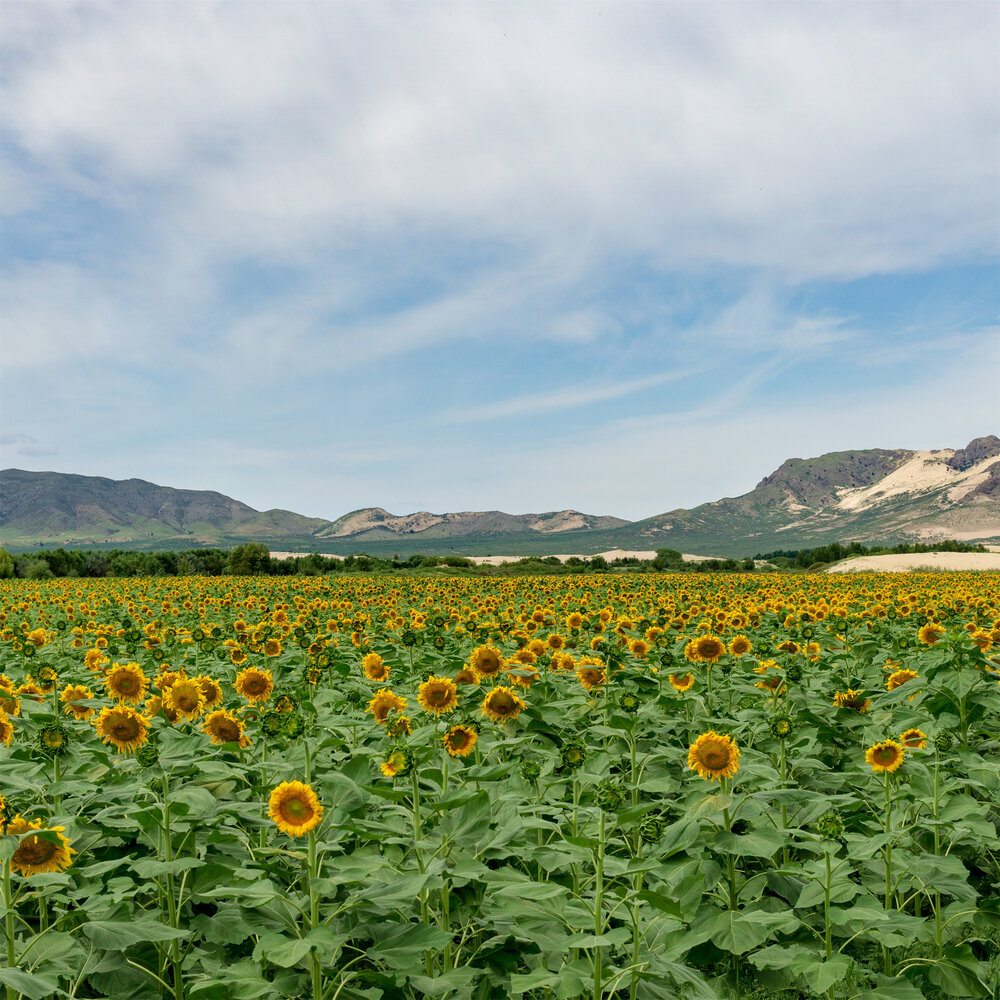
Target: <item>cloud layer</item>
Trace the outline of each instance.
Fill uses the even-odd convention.
[[[830,447],[899,446],[920,414],[935,411],[960,439],[909,444],[960,446],[1000,414],[987,400],[953,421],[916,396],[928,383],[915,359],[949,345],[935,372],[942,400],[961,390],[964,358],[988,358],[997,318],[1000,9],[989,3],[269,4],[232,3],[54,4],[13,0],[5,5],[0,147],[3,222],[3,429],[75,460],[73,470],[219,488],[257,505],[300,507],[330,517],[354,507],[423,498],[438,510],[494,506],[574,506],[636,516],[733,492],[734,427],[771,442],[775,419],[788,438],[773,450],[758,443],[750,465]],[[615,456],[710,450],[717,470],[692,489],[664,476],[615,495],[578,469],[611,448]],[[842,409],[854,391],[869,418],[860,423]],[[531,483],[503,492],[522,467]]]

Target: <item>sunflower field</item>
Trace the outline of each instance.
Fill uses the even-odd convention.
[[[3,875],[0,997],[249,1000],[720,998],[910,1000],[1000,996],[1000,576],[993,574],[592,576],[472,579],[413,576],[0,581],[0,871]]]

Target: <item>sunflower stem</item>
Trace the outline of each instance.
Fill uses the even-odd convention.
[[[780,739],[780,756],[779,760],[780,768],[780,778],[781,782],[780,786],[783,791],[786,787],[787,773],[787,765],[785,745],[785,739]],[[787,806],[783,796],[780,808],[783,834],[788,825]],[[787,865],[789,861],[789,853],[787,844],[783,844],[782,849],[782,860],[783,864]]]
[[[594,935],[598,938],[603,934],[603,884],[605,845],[605,829],[606,815],[604,809],[600,807],[598,841],[595,857]],[[603,993],[603,951],[601,945],[595,945],[594,956],[593,1000],[601,1000]]]
[[[447,876],[445,876],[440,893],[441,917],[441,926],[445,932],[450,933],[450,894]],[[442,779],[441,788],[442,800],[447,794],[449,779],[449,766],[448,755],[445,753],[442,768]],[[444,943],[443,960],[443,968],[445,972],[452,968],[452,942],[450,938]],[[442,828],[441,839],[441,859],[447,862],[447,837]]]
[[[884,907],[887,911],[892,908],[892,890],[891,869],[892,847],[891,841],[887,840],[884,850],[885,858],[885,886]],[[885,784],[884,831],[888,836],[891,832],[891,817],[892,805],[890,772],[886,771],[884,776]],[[884,972],[885,976],[891,976],[892,964],[891,953],[888,946],[882,945]]]
[[[7,967],[12,969],[16,968],[16,959],[14,921],[13,903],[11,887],[11,870],[10,859],[2,861],[3,875],[2,881],[3,901],[5,912],[5,930]],[[15,1000],[17,994],[13,986],[6,985],[6,1000]]]
[[[308,831],[308,889],[310,908],[310,930],[316,929],[319,925],[319,902],[316,884],[318,876],[317,847],[315,829]],[[318,947],[314,945],[309,954],[309,959],[313,1000],[322,1000],[322,976],[321,965]],[[307,784],[308,782],[308,763],[307,764]],[[306,751],[308,761],[308,744]]]
[[[939,856],[940,850],[939,814],[940,794],[939,774],[940,768],[940,756],[938,750],[935,746],[935,757],[933,790],[933,813],[934,825],[933,829],[934,843],[934,853],[935,857]],[[940,959],[943,953],[942,934],[941,899],[940,890],[934,890],[933,905],[935,921],[935,943],[937,959]]]
[[[165,769],[162,775],[163,798],[162,802],[163,848],[164,860],[169,864],[172,860],[172,836],[170,826],[169,780]],[[172,969],[175,1000],[184,1000],[185,995],[181,965],[180,943],[175,937],[170,943],[170,960]],[[174,884],[172,872],[168,869],[165,878],[169,925],[175,930],[179,929],[177,902],[174,895]]]
[[[825,946],[826,960],[830,961],[833,955],[832,940],[832,927],[830,917],[830,905],[832,878],[831,857],[829,847],[824,850],[825,860],[824,903]],[[828,1000],[834,1000],[834,987],[832,984],[828,990]]]

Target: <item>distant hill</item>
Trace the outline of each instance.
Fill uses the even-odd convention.
[[[275,550],[391,554],[510,554],[593,553],[612,549],[643,550],[667,547],[704,555],[744,556],[767,551],[810,547],[834,541],[889,542],[952,539],[1000,542],[1000,438],[987,435],[953,451],[874,450],[834,452],[810,459],[790,458],[748,493],[635,521],[568,511],[513,515],[498,511],[395,515],[379,507],[353,511],[333,521],[277,510],[261,512],[217,492],[170,489],[139,480],[122,481],[50,472],[0,471],[0,543],[14,549],[47,546],[159,549],[233,545],[250,540],[262,541]]]

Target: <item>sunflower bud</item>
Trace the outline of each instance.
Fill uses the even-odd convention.
[[[305,722],[302,716],[297,712],[285,713],[285,718],[283,728],[283,734],[290,739],[295,739],[302,735],[305,729]]]
[[[816,831],[823,837],[830,840],[838,840],[844,835],[844,824],[842,819],[838,812],[834,810],[830,810],[825,813],[816,821],[815,826]]]
[[[598,784],[595,794],[595,800],[598,806],[605,812],[619,811],[624,802],[624,794],[620,785],[611,779],[605,779]]]
[[[625,690],[621,692],[618,697],[618,707],[624,712],[631,715],[637,712],[641,704],[640,698],[634,692]]]
[[[519,767],[520,776],[525,780],[529,782],[533,782],[537,780],[541,772],[541,767],[537,760],[530,758],[522,761]]]
[[[791,718],[787,715],[781,715],[771,720],[770,725],[770,732],[776,737],[783,740],[787,738],[792,734],[794,726]]]
[[[759,699],[751,695],[744,695],[737,705],[737,710],[746,710],[754,708],[758,705]]]
[[[565,742],[561,750],[561,761],[562,767],[571,770],[575,770],[584,764],[587,757],[587,751],[585,743],[580,738],[571,738]]]
[[[283,734],[284,726],[284,720],[281,713],[271,711],[264,714],[261,720],[261,728],[264,735],[269,738],[277,738]]]
[[[135,759],[139,766],[143,768],[151,768],[156,766],[159,762],[159,754],[158,747],[152,743],[148,742],[138,747],[135,753]]]
[[[643,843],[648,844],[654,844],[658,842],[662,836],[663,831],[665,827],[665,821],[661,816],[653,815],[649,815],[644,818],[639,825],[638,830]]]
[[[407,629],[402,632],[400,636],[400,643],[406,647],[412,647],[416,644],[417,640],[416,634],[411,630]]]
[[[40,730],[38,738],[39,747],[43,754],[51,757],[62,756],[68,751],[70,739],[69,732],[58,723],[54,723],[46,726]]]
[[[953,734],[948,731],[942,731],[934,736],[934,744],[937,751],[941,753],[946,753],[951,751],[955,744],[955,739]]]
[[[784,674],[786,681],[796,682],[800,681],[802,677],[802,664],[797,660],[793,660],[785,666]]]

